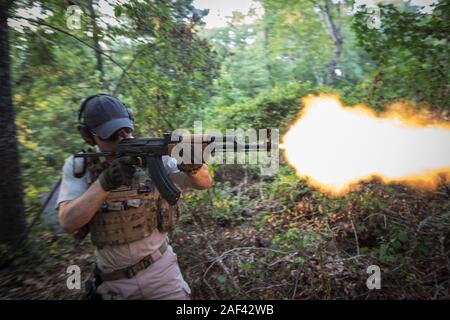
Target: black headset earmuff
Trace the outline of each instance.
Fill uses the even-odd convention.
[[[84,141],[90,145],[94,146],[96,144],[94,139],[90,131],[90,130],[86,124],[82,122],[82,118],[84,110],[88,101],[93,98],[99,96],[103,96],[101,95],[107,96],[114,97],[108,94],[106,94],[100,93],[102,94],[97,94],[87,97],[82,103],[80,107],[80,109],[78,113],[78,121],[77,128],[80,134]],[[134,124],[134,116],[130,108],[129,108],[125,106],[129,118]]]

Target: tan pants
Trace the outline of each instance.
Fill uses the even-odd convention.
[[[166,252],[155,262],[146,269],[141,271],[134,277],[130,279],[123,279],[111,281],[107,281],[103,283],[97,288],[97,292],[106,300],[138,299],[155,300],[186,300],[190,299],[190,288],[183,278],[178,265],[177,257],[170,245]]]

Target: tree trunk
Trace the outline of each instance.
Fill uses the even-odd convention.
[[[275,87],[275,80],[274,82],[272,67],[270,59],[269,42],[269,38],[270,30],[268,26],[265,26],[264,31],[264,46],[265,60],[266,68],[268,73],[268,77],[271,88]]]
[[[333,85],[335,81],[336,74],[335,71],[338,65],[340,58],[342,47],[342,42],[337,42],[333,45],[335,45],[333,52],[333,57],[330,61],[328,65],[328,69],[327,84],[329,85]]]
[[[0,242],[13,242],[21,236],[25,229],[25,220],[24,213],[23,192],[20,171],[20,163],[16,133],[15,118],[12,100],[11,75],[11,69],[9,53],[9,38],[7,21],[8,13],[12,5],[13,1],[0,0],[0,109],[0,146],[1,146],[0,159]]]
[[[333,4],[330,0],[324,0],[322,4],[318,4],[321,13],[324,21],[327,32],[330,38],[334,45],[333,56],[328,65],[328,70],[327,85],[334,85],[336,75],[335,70],[339,63],[344,38],[342,34],[342,20],[340,7],[340,3]],[[332,10],[332,6],[334,6],[336,10],[335,18],[333,17]]]
[[[93,5],[93,0],[90,0],[88,4],[89,14],[91,23],[93,39],[94,45],[96,49],[95,51],[96,59],[96,70],[99,71],[100,75],[101,86],[106,89],[106,86],[104,78],[104,73],[103,62],[102,51],[101,47],[99,43],[99,35],[100,31],[97,24],[96,19],[95,11]]]

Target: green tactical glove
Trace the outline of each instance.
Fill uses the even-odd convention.
[[[130,185],[134,174],[136,170],[135,165],[139,164],[139,160],[136,158],[127,156],[125,157],[121,157],[112,161],[110,166],[105,170],[101,173],[98,179],[102,187],[106,191],[110,191],[119,187],[122,185]]]

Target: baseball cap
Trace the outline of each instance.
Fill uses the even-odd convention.
[[[118,130],[125,127],[134,130],[134,126],[127,109],[120,100],[109,95],[100,94],[91,98],[86,102],[84,113],[84,122],[91,131],[102,139],[107,139]]]

